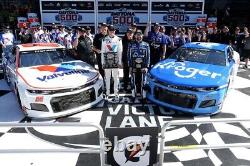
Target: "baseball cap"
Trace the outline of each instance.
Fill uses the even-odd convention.
[[[132,23],[131,26],[132,27],[136,27],[138,25],[136,23]]]
[[[153,26],[160,26],[160,24],[158,23],[154,23]]]
[[[133,33],[133,30],[130,28],[128,28],[127,31],[127,33]]]
[[[82,32],[86,32],[86,29],[84,28],[80,28],[79,31]]]
[[[102,25],[100,26],[104,26],[107,27],[108,25],[104,22],[100,24]]]
[[[90,30],[92,29],[88,26],[84,29],[89,30]]]
[[[142,30],[137,30],[135,33],[135,35],[143,35]]]
[[[109,31],[115,31],[115,27],[112,25],[111,24],[108,28]]]

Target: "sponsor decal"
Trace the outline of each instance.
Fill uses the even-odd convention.
[[[82,21],[83,18],[82,17],[76,9],[66,8],[67,9],[63,9],[58,12],[58,15],[55,16],[55,20],[60,22],[60,24],[70,27],[74,26],[78,24],[78,22]]]
[[[107,44],[106,46],[110,52],[117,52],[118,45],[117,47],[117,45],[113,45]]]
[[[141,166],[152,165],[156,162],[157,150],[157,145],[158,141],[157,137],[158,129],[157,127],[149,127],[145,128],[108,128],[106,129],[106,133],[108,140],[105,141],[108,163],[112,165],[117,166],[121,165],[124,166]]]
[[[108,17],[107,19],[107,23],[109,24],[113,24],[115,28],[119,30],[119,32],[126,32],[130,24],[131,25],[133,23],[139,23],[139,18],[135,16],[135,12],[132,10],[131,10],[124,8],[119,8],[121,9],[113,10],[115,11],[111,13],[111,17]]]
[[[36,67],[32,67],[32,69],[35,69],[41,71],[50,72],[54,74],[48,75],[44,75],[41,77],[37,77],[38,80],[42,82],[46,81],[60,77],[63,77],[67,75],[79,74],[83,74],[90,73],[90,72],[91,71],[87,70],[79,69],[81,70],[75,69],[75,63],[62,63],[60,66],[46,65]]]
[[[185,63],[179,62],[170,62],[162,64],[158,64],[153,68],[156,69],[158,68],[163,69],[174,69],[174,73],[177,77],[184,78],[191,78],[196,76],[197,75],[203,76],[206,77],[212,77],[210,78],[215,79],[217,77],[221,77],[222,75],[222,74],[214,72],[211,72],[206,70],[202,70],[195,68],[187,68],[185,65]]]
[[[43,102],[44,98],[43,96],[38,96],[35,98],[35,102]]]
[[[189,21],[189,16],[185,14],[185,10],[176,8],[177,9],[170,9],[164,17],[163,15],[163,20],[167,22],[167,24],[177,27],[182,26],[186,23],[185,22]]]

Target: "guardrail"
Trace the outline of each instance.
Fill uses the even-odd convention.
[[[63,148],[57,149],[11,149],[0,149],[0,153],[52,153],[81,153],[96,154],[100,154],[100,161],[102,166],[106,165],[105,164],[105,158],[104,145],[104,141],[105,139],[103,130],[101,126],[96,124],[90,123],[4,123],[0,122],[0,127],[17,127],[19,128],[24,127],[22,128],[29,127],[93,127],[97,129],[99,133],[100,148],[89,148],[79,149],[67,148],[61,149]]]
[[[159,165],[161,166],[163,165],[164,157],[164,152],[176,150],[198,149],[221,149],[237,147],[245,147],[250,148],[250,143],[235,143],[231,144],[215,145],[191,145],[173,146],[168,146],[164,148],[164,144],[165,136],[164,134],[167,128],[174,125],[182,125],[197,124],[202,123],[200,124],[217,123],[223,123],[250,122],[250,119],[243,119],[229,118],[225,118],[223,119],[219,119],[201,120],[175,120],[164,124],[161,131],[160,152],[159,161]]]

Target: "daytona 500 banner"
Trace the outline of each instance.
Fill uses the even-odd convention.
[[[204,0],[171,0],[167,1],[163,0],[125,0],[109,0],[111,1],[101,0],[96,1],[94,0],[75,0],[77,1],[69,0],[40,0],[42,23],[43,25],[48,26],[54,23],[71,27],[74,26],[89,26],[93,28],[97,28],[97,25],[103,22],[114,25],[118,31],[117,33],[120,34],[126,32],[127,28],[133,23],[136,23],[139,28],[143,30],[149,21],[153,23],[157,22],[163,25],[168,26],[198,26],[204,23],[199,21],[201,17],[206,19],[206,15],[204,15]]]
[[[50,24],[54,23],[70,27],[75,26],[90,26],[94,27],[95,23],[95,21],[94,0],[69,1],[60,0],[62,1],[56,0],[58,1],[50,0],[42,0],[40,1],[41,9],[42,22],[44,26],[52,25]]]
[[[175,1],[174,0],[170,1],[153,0],[151,3],[151,20],[159,23],[166,26],[177,26],[175,27],[184,26],[197,26],[197,19],[202,16],[205,16],[203,15],[204,7],[204,0],[195,0],[197,1],[192,0],[186,1],[187,0]]]
[[[148,1],[143,0],[137,1],[132,0],[122,1],[113,0],[109,1],[98,1],[98,22],[105,22],[109,24],[113,24],[118,31],[118,33],[122,33],[126,32],[128,28],[132,23],[136,23],[137,25],[140,29],[144,29],[147,23],[149,18],[148,17]]]

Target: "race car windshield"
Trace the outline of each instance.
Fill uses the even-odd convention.
[[[224,66],[226,65],[226,60],[225,55],[223,51],[208,49],[189,48],[178,48],[174,53],[170,55],[169,59],[177,59],[175,60],[179,61],[181,56],[182,61],[188,61],[201,63],[208,64]]]
[[[66,62],[74,60],[74,59],[69,56],[69,52],[65,50],[60,50],[57,49],[53,50],[42,50],[25,52],[21,52],[20,55],[19,67],[28,67],[42,65],[47,65],[56,64],[64,62]]]

